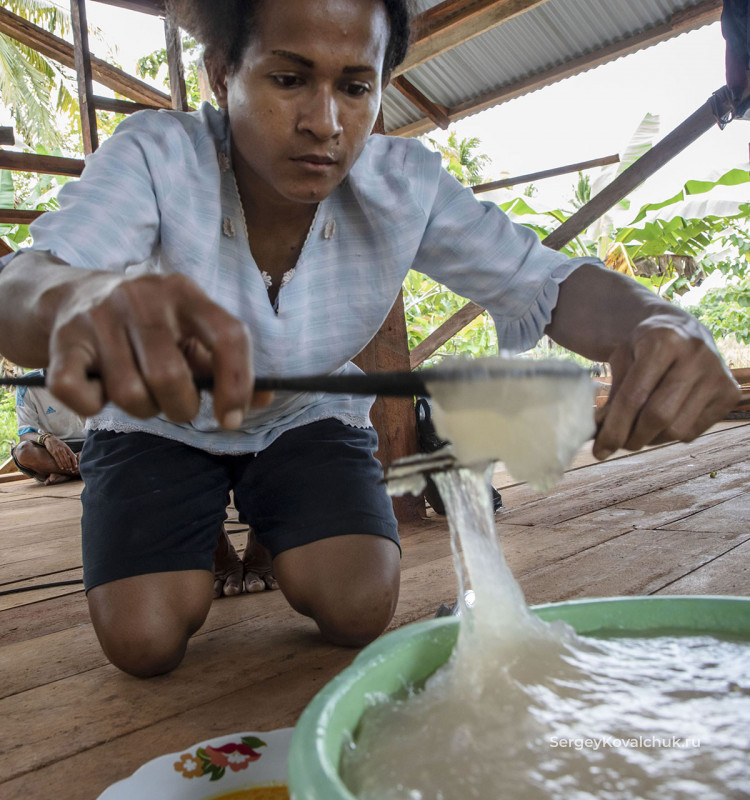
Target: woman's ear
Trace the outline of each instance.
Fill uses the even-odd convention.
[[[228,91],[227,84],[228,70],[224,58],[208,52],[204,56],[204,63],[209,79],[210,84],[217,101],[220,108],[227,108],[227,97]]]

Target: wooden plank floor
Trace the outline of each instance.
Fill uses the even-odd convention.
[[[146,681],[130,678],[106,663],[91,627],[81,586],[0,595],[0,796],[8,800],[93,800],[104,788],[158,755],[183,749],[203,739],[244,730],[268,730],[293,725],[305,705],[324,684],[351,661],[356,653],[320,642],[310,622],[290,611],[279,591],[216,601],[204,626],[191,642],[185,662],[173,674]],[[500,488],[506,508],[496,518],[506,557],[531,604],[580,597],[650,594],[707,594],[750,595],[750,421],[720,424],[694,443],[664,446],[595,463],[583,450],[555,492],[540,498],[498,469],[493,482]],[[46,487],[24,480],[0,483],[0,590],[80,578],[79,484]],[[433,616],[441,603],[455,601],[456,589],[445,520],[430,513],[425,521],[403,527],[403,571],[401,595],[393,627]]]

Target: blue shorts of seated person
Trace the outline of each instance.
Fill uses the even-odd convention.
[[[275,556],[284,551],[325,538],[348,534],[370,534],[389,538],[399,545],[396,519],[382,480],[382,467],[374,456],[378,441],[374,430],[351,427],[337,420],[327,419],[287,431],[263,451],[242,455],[215,455],[160,437],[143,433],[90,432],[83,449],[80,468],[84,483],[82,524],[85,591],[103,583],[142,574],[195,569],[212,570],[214,552],[232,493],[240,521],[252,527],[258,540]]]

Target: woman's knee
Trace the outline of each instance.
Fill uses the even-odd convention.
[[[349,647],[364,647],[384,632],[393,617],[398,599],[398,586],[394,590],[384,589],[373,593],[364,593],[358,597],[350,595],[344,598],[339,597],[333,602],[313,603],[311,615],[325,639],[337,645]]]
[[[139,677],[150,677],[171,671],[182,661],[190,637],[202,624],[208,612],[212,596],[212,575],[201,571],[186,571],[132,577],[97,586],[88,592],[90,614],[95,631],[105,654],[111,663],[126,673]]]
[[[110,662],[122,671],[139,678],[147,678],[170,672],[178,666],[183,658],[187,647],[188,635],[172,630],[167,632],[162,630],[152,631],[145,630],[121,632],[108,630],[104,631],[97,630],[97,636],[104,652]]]
[[[287,599],[295,610],[313,619],[326,639],[336,644],[354,647],[364,646],[382,633],[392,619],[398,599],[400,572],[400,555],[395,543],[385,538],[373,536],[345,536],[323,540],[282,553],[274,562],[274,572]]]

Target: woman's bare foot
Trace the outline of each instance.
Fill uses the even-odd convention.
[[[250,593],[278,589],[279,587],[272,570],[272,558],[270,552],[264,547],[258,543],[252,530],[250,528],[242,562],[244,566],[244,590]]]
[[[278,589],[278,584],[272,572],[272,559],[269,551],[257,542],[251,528],[249,532],[244,555],[241,560],[230,541],[225,529],[222,527],[214,557],[214,599],[224,596],[235,596],[245,591],[249,593]]]
[[[243,589],[243,564],[233,546],[223,525],[219,536],[214,557],[214,599],[224,596],[234,596],[240,594]]]

